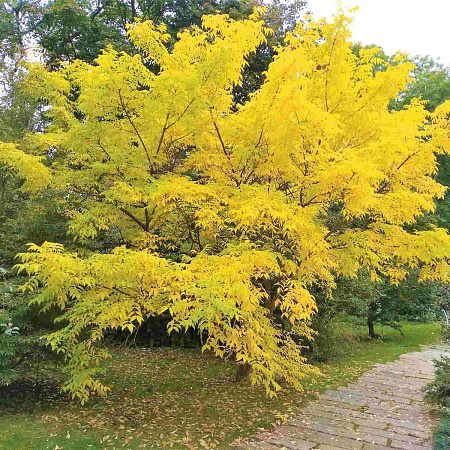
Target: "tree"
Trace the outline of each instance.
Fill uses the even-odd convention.
[[[420,98],[428,103],[424,106],[428,111],[432,112],[440,105],[450,98],[450,69],[438,62],[433,60],[430,56],[417,56],[411,60],[416,65],[413,73],[414,81],[408,88],[397,97],[396,101],[392,103],[392,107],[398,110],[403,109],[405,105],[410,104],[413,98]]]
[[[248,64],[244,67],[241,82],[233,87],[233,98],[236,104],[244,105],[250,98],[250,95],[261,87],[265,79],[265,74],[276,53],[277,46],[283,46],[286,32],[293,31],[297,22],[299,21],[307,4],[304,0],[298,0],[288,3],[284,3],[279,0],[272,0],[270,3],[261,3],[267,6],[263,18],[267,26],[273,30],[273,34],[267,38],[267,42],[260,44],[255,52],[251,53],[247,59]]]
[[[412,58],[408,58],[408,61],[414,64],[411,74],[411,82],[406,85],[404,90],[396,94],[389,104],[389,108],[398,111],[402,110],[414,100],[419,98],[425,102],[425,109],[431,113],[440,105],[450,98],[450,69],[437,61],[433,60],[429,55],[423,56],[417,55]],[[395,55],[389,55],[385,53],[383,49],[373,44],[364,46],[359,42],[353,44],[352,50],[358,57],[361,50],[365,50],[376,49],[376,55],[379,59],[379,63],[373,68],[377,71],[382,71],[386,69],[385,63],[396,64],[400,61],[395,61]]]
[[[374,283],[367,274],[363,272],[358,274],[358,279],[340,279],[337,283],[337,289],[333,292],[334,306],[337,312],[343,311],[347,315],[364,318],[368,327],[368,333],[371,338],[376,338],[380,337],[375,332],[375,324],[393,327],[401,332],[400,321],[405,320],[421,321],[436,320],[436,302],[437,296],[435,283],[429,282],[418,283],[419,269],[411,269],[409,274],[397,286],[385,281]]]
[[[409,104],[413,97],[419,97],[426,102],[425,107],[427,111],[432,112],[450,98],[450,69],[435,61],[429,56],[422,57],[416,56],[413,60],[416,66],[414,73],[414,83],[404,92],[400,94],[398,99],[391,104],[397,109],[401,108],[405,105]],[[450,198],[447,190],[445,197],[438,201],[436,212],[431,216],[427,218],[437,225],[444,228],[450,229]],[[445,186],[450,187],[450,161],[447,154],[438,155],[439,170],[436,176],[437,181]]]
[[[65,326],[47,337],[53,348],[64,354],[71,377],[65,387],[85,402],[89,389],[102,394],[106,389],[96,377],[98,361],[108,353],[97,345],[108,328],[134,329],[143,319],[169,311],[172,317],[168,331],[196,327],[209,333],[204,347],[219,356],[234,354],[240,363],[251,364],[251,382],[264,384],[270,396],[280,388],[278,380],[283,378],[300,389],[301,378],[314,373],[301,356],[292,334],[310,337],[308,322],[316,307],[310,289],[315,284],[331,291],[337,276],[356,277],[362,267],[376,280],[383,276],[396,283],[421,262],[420,278],[449,281],[448,255],[450,239],[445,229],[409,232],[403,226],[435,208],[434,198],[443,196],[445,188],[432,179],[437,167],[435,153],[445,151],[447,118],[438,112],[431,130],[422,127],[427,113],[419,101],[402,111],[389,113],[387,105],[411,80],[412,63],[388,64],[385,71],[374,73],[376,50],[361,50],[359,57],[352,53],[347,18],[339,14],[333,24],[300,22],[278,50],[264,83],[245,105],[234,110],[232,87],[239,81],[246,56],[265,40],[266,30],[257,15],[238,23],[225,16],[204,16],[202,28],[194,27],[181,33],[171,52],[164,45],[170,39],[164,26],[146,22],[129,25],[129,39],[162,69],[156,74],[148,70],[139,54],[133,56],[107,49],[92,65],[78,61],[52,73],[37,64],[32,72],[29,87],[49,102],[52,128],[27,140],[36,154],[54,148],[57,163],[52,169],[52,186],[69,193],[72,232],[81,240],[93,239],[101,229],[117,229],[123,244],[109,253],[82,254],[65,250],[61,244],[31,245],[19,268],[33,274],[28,287],[44,286],[35,301],[45,309],[58,304]],[[280,326],[274,314],[279,314],[293,326]],[[422,138],[432,130],[437,141]],[[67,95],[76,88],[78,96]]]

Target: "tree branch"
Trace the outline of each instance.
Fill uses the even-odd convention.
[[[93,21],[97,15],[101,13],[102,11],[102,7],[103,6],[99,5],[96,10],[93,11],[90,17],[90,20]]]
[[[325,105],[327,112],[329,111],[328,102],[328,87],[329,73],[329,69],[334,51],[336,45],[337,37],[338,36],[335,36],[330,53],[329,58],[328,64],[325,65],[324,69],[326,73],[325,78]]]
[[[170,112],[168,112],[166,118],[165,124],[164,124],[156,152],[157,156],[158,155],[161,148],[162,143],[164,138],[165,133],[169,127],[167,127],[167,124],[170,116]]]
[[[402,166],[403,166],[413,157],[420,153],[420,150],[417,151],[409,155],[397,168],[398,171]]]
[[[231,158],[230,157],[230,153],[227,152],[226,147],[221,135],[217,124],[215,120],[212,118],[213,123],[222,148],[224,154],[230,163],[233,176],[231,176],[231,178],[235,183],[238,188],[241,184],[241,180],[240,182],[236,177],[236,172],[232,164]]]
[[[97,141],[98,144],[101,149],[105,154],[108,159],[108,161],[111,161],[112,159],[111,157],[104,147],[101,143],[100,139],[100,137]]]
[[[11,365],[11,370],[13,370],[24,362],[28,356],[29,355],[23,355],[15,364]]]
[[[117,292],[122,294],[128,297],[134,298],[134,296],[133,295],[126,292],[116,287],[110,287],[103,285],[96,285],[99,287],[103,289],[107,289],[108,290]]]
[[[129,217],[131,219],[137,224],[145,231],[148,231],[146,224],[145,224],[139,219],[131,213],[123,208],[124,207],[119,207],[119,210]]]
[[[121,93],[121,89],[118,89],[119,98],[123,111],[125,114],[127,119],[134,130],[145,151],[150,168],[152,167],[152,163],[150,155],[146,146],[140,134],[131,118],[131,117],[124,103],[123,98]]]
[[[145,207],[145,215],[146,221],[145,226],[146,224],[146,228],[147,232],[149,230],[150,218],[148,211],[147,207],[146,209]]]
[[[219,130],[217,124],[213,118],[213,123],[219,140],[221,144],[223,152],[227,158],[229,158],[229,154],[226,149],[226,147]]]
[[[169,125],[168,124],[167,129],[171,128],[174,125],[180,120],[182,119],[182,118],[186,113],[190,107],[196,99],[195,96],[188,104],[181,114],[178,117],[178,118]]]

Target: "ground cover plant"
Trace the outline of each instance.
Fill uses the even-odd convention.
[[[435,446],[435,450],[441,450],[450,448],[450,357],[442,357],[434,361],[435,367],[435,379],[425,387],[425,398],[432,404],[439,407],[439,412],[440,422],[434,431]],[[448,321],[448,314],[442,322],[441,333],[442,342],[450,346],[450,335]],[[448,300],[446,306],[448,308]]]
[[[304,392],[300,393],[286,386],[275,399],[267,399],[263,388],[251,385],[247,382],[235,382],[235,362],[218,358],[211,354],[201,355],[198,351],[164,348],[150,350],[120,347],[111,349],[114,359],[105,361],[104,381],[114,387],[106,398],[94,398],[84,406],[74,403],[67,394],[62,396],[57,392],[62,383],[61,374],[50,367],[44,370],[41,398],[37,400],[32,392],[24,390],[25,385],[15,385],[0,390],[0,448],[23,450],[66,449],[177,448],[181,449],[226,448],[233,440],[254,434],[261,428],[267,429],[300,411],[302,405],[322,390],[345,385],[363,373],[374,363],[395,360],[400,354],[418,349],[420,344],[434,343],[440,340],[439,324],[420,324],[402,323],[405,336],[388,327],[379,327],[386,340],[370,340],[366,335],[365,327],[348,326],[346,332],[350,336],[344,354],[319,366],[323,376],[316,379],[304,381]],[[29,376],[31,386],[34,380]]]
[[[442,413],[440,419],[440,423],[437,429],[435,430],[434,435],[435,442],[434,449],[437,450],[444,450],[450,448],[450,414],[447,409],[447,411]]]

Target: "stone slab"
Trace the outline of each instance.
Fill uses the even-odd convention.
[[[326,433],[330,435],[338,436],[365,442],[375,443],[383,445],[387,445],[387,439],[381,436],[372,435],[366,434],[362,432],[358,432],[344,428],[317,423],[306,423],[300,420],[293,419],[288,423],[292,426],[295,426],[295,428],[301,428]]]
[[[412,444],[400,441],[396,441],[394,440],[390,442],[390,446],[397,449],[408,450],[430,450],[434,447],[431,445],[424,445],[426,446]]]
[[[395,401],[397,403],[410,404],[412,399],[385,394],[376,389],[364,388],[357,389],[353,388],[343,387],[339,387],[337,391],[348,393],[352,395],[362,395],[364,399],[364,397],[371,397],[383,400]]]
[[[327,417],[313,415],[302,419],[306,422],[313,424],[315,423],[335,427],[344,428],[347,430],[368,436],[376,436],[388,439],[392,439],[420,445],[429,437],[427,435],[417,436],[410,435],[407,429],[404,429],[400,432],[390,429],[387,424],[372,422],[356,418],[344,418],[335,416]],[[372,439],[368,439],[369,443],[373,441],[380,443],[381,441]],[[310,424],[311,429],[318,430],[311,425]],[[351,437],[349,434],[347,437]]]
[[[348,450],[361,450],[363,446],[363,442],[361,441],[350,439],[321,432],[310,430],[303,430],[302,429],[300,433],[296,428],[289,426],[283,426],[283,428],[290,436],[294,436],[300,439],[305,440],[319,444],[324,444],[341,448]]]
[[[364,446],[364,450],[387,450],[391,447],[382,446],[374,444],[365,444]]]
[[[288,449],[305,450],[309,450],[313,448],[316,444],[300,439],[296,439],[291,437],[279,435],[272,435],[265,443],[274,445],[278,447],[285,447]]]
[[[321,444],[319,448],[318,446],[318,450],[342,450],[342,448],[338,447],[331,446],[324,444],[322,444],[322,446]]]
[[[310,419],[315,420],[321,423],[325,423],[342,422],[348,424],[350,424],[352,429],[359,426],[366,426],[381,430],[384,430],[388,428],[388,424],[386,423],[367,420],[356,417],[343,415],[339,415],[318,409],[317,410],[310,412]]]
[[[379,383],[367,380],[358,379],[357,383],[349,384],[346,388],[353,389],[362,389],[360,388],[369,389],[375,389],[383,393],[389,394],[391,393],[399,397],[408,399],[421,400],[423,399],[424,395],[420,390],[415,390],[404,388],[399,388],[399,386],[384,384],[386,383]]]

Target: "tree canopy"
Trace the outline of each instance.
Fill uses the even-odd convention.
[[[48,101],[51,125],[47,132],[30,135],[23,144],[34,155],[53,155],[50,186],[65,193],[71,231],[80,241],[92,239],[103,229],[114,231],[123,243],[110,253],[69,252],[56,242],[30,246],[19,267],[33,275],[27,287],[44,287],[35,300],[46,309],[56,304],[62,309],[63,327],[48,337],[53,347],[65,355],[71,377],[65,387],[85,402],[91,389],[102,394],[106,389],[96,377],[96,363],[108,353],[97,345],[109,328],[134,329],[147,317],[169,311],[172,317],[168,330],[196,327],[208,334],[204,348],[220,356],[234,354],[239,362],[252,365],[251,382],[265,385],[269,396],[278,391],[280,378],[301,389],[300,379],[315,372],[301,356],[293,335],[312,337],[308,321],[317,308],[310,288],[315,284],[331,291],[338,276],[356,277],[359,269],[365,268],[374,280],[387,276],[394,284],[405,277],[410,267],[420,266],[420,279],[450,280],[448,230],[407,231],[403,226],[435,208],[434,198],[442,198],[446,189],[433,178],[437,170],[436,154],[448,149],[449,103],[436,110],[432,124],[424,126],[429,113],[417,99],[402,111],[388,111],[389,102],[410,83],[413,65],[397,55],[395,65],[378,59],[377,49],[352,51],[347,17],[338,13],[333,23],[300,21],[278,49],[261,88],[242,106],[235,106],[231,90],[240,80],[247,58],[270,34],[257,11],[248,19],[236,22],[225,15],[203,16],[202,27],[194,26],[181,32],[171,50],[165,45],[170,38],[165,25],[146,21],[128,25],[129,37],[143,54],[130,55],[108,48],[92,65],[78,60],[50,73],[43,65],[34,65],[28,84],[31,91]],[[148,60],[160,67],[157,73],[148,69]],[[274,317],[276,312],[285,319],[281,327]],[[378,64],[385,64],[384,71],[373,71]]]
[[[415,66],[413,74],[414,82],[410,85],[406,91],[400,94],[392,106],[398,110],[409,104],[413,98],[420,98],[426,102],[425,106],[428,111],[433,112],[440,105],[450,98],[450,69],[428,56],[421,57],[417,56],[411,60]]]

